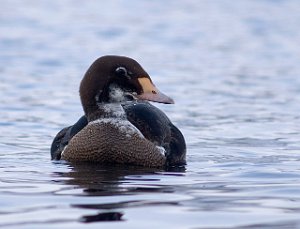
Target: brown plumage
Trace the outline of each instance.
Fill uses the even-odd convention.
[[[166,158],[163,151],[151,142],[144,138],[138,130],[135,131],[129,130],[133,132],[128,134],[128,129],[131,129],[132,124],[127,121],[121,120],[123,121],[118,120],[116,123],[110,122],[94,122],[90,123],[73,138],[69,143],[68,147],[63,151],[62,156],[63,159],[71,161],[87,161],[104,163],[115,164],[128,164],[139,165],[149,167],[160,167],[165,164]]]

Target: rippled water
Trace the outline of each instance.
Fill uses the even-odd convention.
[[[291,0],[231,1],[227,0],[143,1],[58,1],[3,0],[1,4],[0,15],[0,187],[0,227],[19,228],[154,228],[300,228],[300,69],[299,65],[300,59],[300,2]],[[75,122],[83,112],[79,102],[78,89],[79,83],[85,71],[94,59],[104,54],[123,54],[137,59],[151,75],[153,80],[161,90],[175,99],[176,105],[158,105],[184,133],[188,148],[186,171],[156,171],[140,168],[118,168],[87,165],[74,166],[61,162],[50,162],[49,149],[52,139],[61,128]]]

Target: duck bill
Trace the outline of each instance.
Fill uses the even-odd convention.
[[[139,84],[141,85],[143,92],[142,94],[135,96],[140,100],[146,100],[161,103],[170,104],[174,104],[174,100],[161,92],[160,92],[150,80],[149,78],[144,77],[142,78],[138,78]]]

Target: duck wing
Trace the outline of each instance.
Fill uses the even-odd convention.
[[[128,121],[132,123],[144,136],[148,140],[158,146],[162,146],[166,151],[167,165],[174,166],[186,165],[186,144],[183,136],[179,129],[175,126],[172,123],[166,115],[158,108],[147,102],[127,102],[122,105],[127,117]],[[61,157],[61,153],[70,140],[88,124],[87,118],[83,115],[74,125],[64,128],[57,134],[52,143],[51,148],[51,160],[59,160]]]
[[[186,158],[186,145],[184,137],[180,131],[160,109],[147,102],[138,102],[132,103],[126,103],[122,105],[126,113],[127,118],[132,124],[138,128],[145,137],[147,139],[157,145],[162,147],[166,150],[167,164],[172,166],[179,165],[185,165],[186,163],[185,156]]]
[[[51,145],[51,159],[54,160],[60,160],[63,149],[67,146],[69,142],[72,138],[74,136],[85,127],[88,123],[87,118],[84,116],[82,116],[74,125],[67,127],[64,128],[60,131],[58,133],[55,137]]]

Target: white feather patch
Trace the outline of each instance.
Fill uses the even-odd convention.
[[[122,133],[124,133],[125,136],[129,138],[133,136],[131,135],[137,134],[142,138],[144,138],[143,134],[133,125],[128,121],[124,119],[116,118],[105,118],[103,119],[98,119],[89,123],[88,125],[99,124],[110,124],[114,126]]]
[[[166,151],[164,147],[160,146],[156,146],[156,147],[159,151],[161,154],[161,155],[165,156]]]

